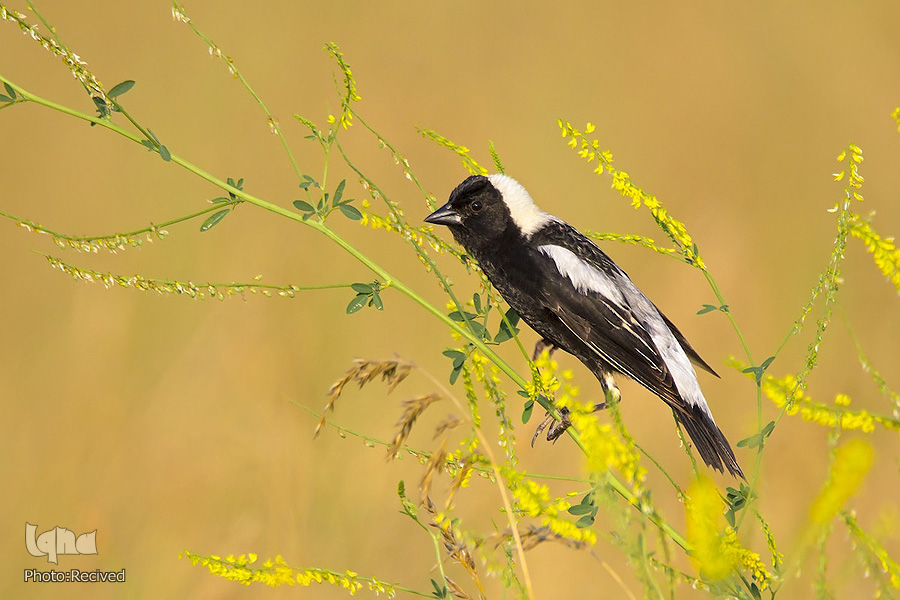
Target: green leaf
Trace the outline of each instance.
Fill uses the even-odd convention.
[[[749,367],[742,370],[741,372],[747,374],[753,374],[757,384],[760,384],[762,377],[764,373],[775,359],[775,356],[771,356],[762,362],[764,363],[757,367]]]
[[[0,94],[0,102],[6,103],[10,103],[15,101],[13,99],[4,95]]]
[[[755,600],[761,600],[761,592],[759,588],[756,583],[750,583],[750,591],[754,599]]]
[[[460,350],[449,349],[442,352],[443,355],[455,361],[460,360],[464,361],[466,357],[465,353],[461,352]]]
[[[229,201],[231,199],[228,197],[219,197],[212,199],[208,202],[215,203],[220,203]]]
[[[579,515],[583,515],[592,513],[594,511],[595,507],[589,504],[585,504],[581,503],[583,504],[574,505],[569,508],[568,513],[576,516]]]
[[[468,312],[454,311],[447,316],[452,320],[458,322],[464,322],[468,318],[469,320],[476,319],[477,315]]]
[[[6,82],[4,82],[4,86],[5,90],[10,98],[14,100],[18,97],[17,96],[16,91],[12,88],[10,84]]]
[[[476,292],[473,296],[473,303],[476,313],[482,314],[482,304],[480,295]]]
[[[445,587],[440,586],[438,582],[431,578],[431,582],[435,591],[432,592],[432,596],[439,599],[443,599],[448,598],[449,590]]]
[[[352,289],[359,294],[365,294],[367,295],[372,293],[374,288],[372,284],[358,283],[354,283],[350,285]]]
[[[463,367],[467,358],[466,354],[458,350],[450,349],[443,351],[443,354],[452,360],[452,369],[449,380],[451,385],[455,384],[456,381],[461,373]]]
[[[160,156],[164,161],[169,162],[171,159],[171,155],[166,146],[160,144],[159,148],[159,152]]]
[[[480,337],[483,339],[488,339],[489,335],[485,326],[481,322],[477,321],[469,321],[468,325],[470,329],[475,335]]]
[[[336,206],[340,204],[340,201],[346,184],[346,180],[342,180],[338,185],[334,193],[333,197],[332,204]]]
[[[92,96],[92,100],[94,103],[100,119],[107,119],[110,113],[110,109],[103,98],[96,96]],[[95,126],[97,124],[92,122],[91,127]],[[151,145],[150,148],[155,150],[155,146]]]
[[[362,213],[355,207],[351,205],[347,204],[341,204],[339,207],[343,215],[352,220],[360,221],[363,217]]]
[[[201,225],[200,232],[205,232],[207,231],[219,223],[230,211],[230,209],[222,209],[224,210],[217,211],[204,221],[205,222]]]
[[[458,367],[460,368],[454,368],[451,372],[449,380],[450,384],[453,385],[455,384],[462,370],[462,366]]]
[[[302,212],[306,212],[315,213],[315,209],[312,205],[305,201],[301,200],[294,200],[293,204],[295,208]]]
[[[315,187],[320,187],[317,181],[313,178],[308,175],[303,175],[304,181],[299,184],[299,188],[307,190],[310,186]]]
[[[594,522],[595,518],[593,515],[585,515],[576,521],[576,526],[579,528],[588,528],[592,526]]]
[[[131,80],[126,80],[116,85],[107,93],[107,97],[112,99],[126,93],[132,89],[135,85],[135,81]]]
[[[379,294],[377,291],[373,291],[372,297],[370,303],[375,308],[378,310],[383,310],[384,306]]]
[[[741,440],[739,440],[736,444],[737,447],[744,447],[753,448],[759,445],[760,439],[759,433]]]
[[[726,500],[732,511],[741,510],[746,505],[747,499],[746,493],[749,493],[749,490],[739,490],[729,487],[725,489],[727,490]]]
[[[761,432],[747,438],[738,441],[736,445],[739,447],[744,447],[753,448],[762,444],[767,437],[771,434],[775,426],[775,421],[770,421],[762,430]]]
[[[494,342],[501,343],[513,338],[520,330],[515,326],[519,321],[519,315],[511,307],[506,313],[506,320],[501,321],[500,327],[497,334],[494,338]],[[511,330],[507,324],[507,320],[512,327]]]
[[[346,309],[347,314],[352,314],[357,312],[363,308],[369,300],[369,296],[365,294],[359,294],[351,300]]]
[[[522,423],[527,424],[531,418],[534,406],[534,400],[528,400],[524,405],[522,416]]]
[[[695,314],[700,315],[704,314],[717,310],[717,307],[709,304],[704,304],[702,309],[701,309]]]

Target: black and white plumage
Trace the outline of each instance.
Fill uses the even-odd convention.
[[[426,218],[426,222],[448,226],[455,239],[475,258],[493,285],[516,312],[543,338],[542,342],[562,349],[574,355],[593,372],[605,389],[614,385],[613,372],[627,375],[657,395],[671,407],[677,420],[684,426],[706,464],[722,472],[723,467],[736,476],[743,476],[729,443],[715,423],[699,385],[692,363],[716,376],[678,330],[613,261],[590,240],[563,221],[539,209],[523,186],[507,175],[470,176],[455,189],[445,205]]]

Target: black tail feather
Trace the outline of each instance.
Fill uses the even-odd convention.
[[[744,478],[731,447],[724,435],[705,411],[701,407],[691,406],[687,412],[675,413],[677,419],[687,432],[704,462],[709,466],[723,473],[723,465],[733,476]]]

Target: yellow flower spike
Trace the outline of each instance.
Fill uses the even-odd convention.
[[[692,548],[691,557],[695,567],[707,577],[714,580],[721,580],[730,574],[735,566],[728,555],[722,551],[724,524],[724,503],[714,483],[708,478],[702,476],[690,484],[685,504],[687,515],[687,536]]]
[[[810,519],[815,524],[822,524],[833,518],[844,506],[849,499],[857,490],[871,467],[874,457],[872,446],[863,439],[855,439],[846,443],[835,450],[828,481],[814,502],[810,510]]]
[[[750,572],[761,591],[767,588],[771,577],[767,569],[760,559],[758,554],[742,546],[737,539],[737,535],[733,528],[726,526],[724,518],[724,503],[714,483],[708,477],[702,476],[690,485],[685,502],[687,517],[687,536],[692,548],[691,557],[696,568],[706,577],[713,580],[722,580],[738,569]]]
[[[896,289],[900,291],[900,249],[896,248],[893,238],[880,236],[874,229],[871,222],[863,219],[857,215],[851,217],[850,230],[852,236],[862,240],[868,253],[872,254],[876,266],[888,279]]]

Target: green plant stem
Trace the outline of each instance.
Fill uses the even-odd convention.
[[[752,367],[757,367],[748,344],[729,309],[725,313],[739,339],[748,361]],[[750,477],[749,485],[751,489],[755,489],[761,466],[765,441],[761,440],[757,448],[753,471]],[[706,268],[701,269],[721,307],[727,304],[718,286],[716,281]],[[764,427],[761,385],[758,381],[756,385],[757,405],[757,433],[762,432]],[[752,498],[741,512],[735,525],[735,531],[739,531],[746,515],[749,511],[749,505],[753,502]]]
[[[119,238],[130,238],[162,229],[166,227],[188,221],[225,207],[237,205],[240,201],[229,201],[215,204],[202,210],[158,224],[129,232],[119,233],[108,235],[86,236],[74,236],[61,233],[29,220],[20,218],[1,210],[0,215],[15,221],[36,231],[48,234],[56,238],[76,242],[89,242],[100,240],[115,240]]]
[[[266,114],[269,119],[269,123],[280,140],[287,155],[298,180],[302,180],[301,172],[293,154],[281,130],[280,123],[269,110],[264,102],[254,90],[230,57],[221,54],[217,45],[193,24],[193,21],[188,20],[187,24],[196,35],[216,54],[226,63],[231,71]],[[186,14],[184,7],[178,1],[172,0],[173,7],[182,14]]]

